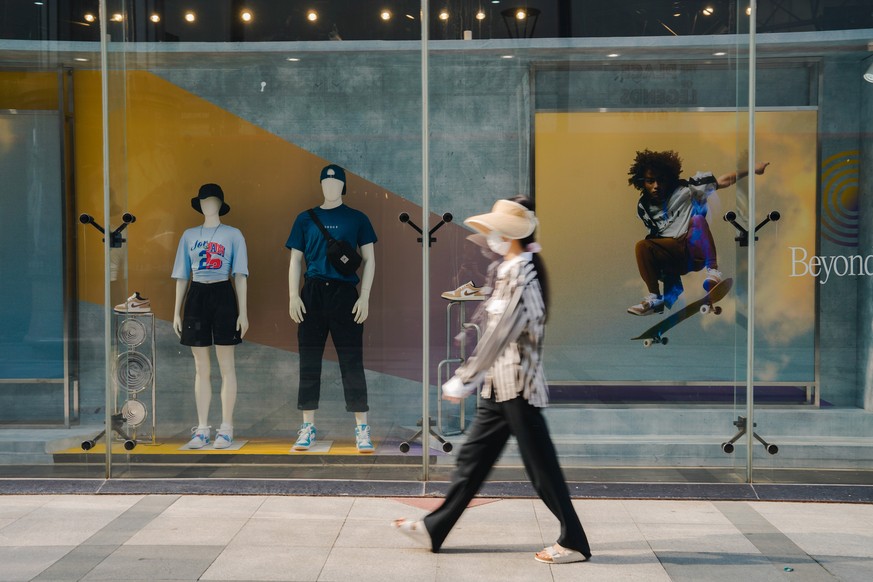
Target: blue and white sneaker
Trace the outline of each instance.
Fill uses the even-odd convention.
[[[357,451],[360,453],[373,453],[375,449],[372,443],[370,435],[370,426],[366,424],[356,426],[355,432]]]
[[[233,427],[230,428],[221,428],[217,431],[213,447],[215,449],[227,449],[233,444]]]
[[[298,437],[292,449],[300,451],[304,451],[309,449],[316,439],[316,427],[311,423],[303,423],[298,431]]]
[[[187,443],[186,448],[191,449],[201,449],[210,443],[210,431],[211,427],[201,429],[194,426],[192,429],[192,439]]]

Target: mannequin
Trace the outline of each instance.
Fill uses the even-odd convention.
[[[220,218],[231,209],[224,201],[224,193],[217,184],[204,184],[191,202],[193,208],[204,215],[203,225],[186,230],[180,240],[172,276],[176,281],[173,327],[182,344],[190,346],[195,362],[195,399],[199,424],[192,429],[192,437],[186,447],[190,449],[200,449],[212,442],[208,415],[212,395],[210,346],[214,344],[222,381],[221,386],[222,422],[215,435],[214,449],[227,449],[233,442],[233,414],[237,392],[237,381],[234,358],[235,346],[240,343],[249,326],[247,314],[247,251],[244,238],[238,229],[221,223]]]
[[[368,316],[369,299],[375,272],[374,247],[377,238],[369,220],[363,213],[345,206],[341,198],[346,194],[345,173],[339,166],[328,165],[321,172],[323,202],[314,212],[333,238],[346,241],[358,248],[362,259],[361,276],[340,274],[326,259],[327,239],[305,210],[296,218],[286,245],[291,251],[289,270],[289,315],[298,326],[298,340],[300,351],[300,387],[298,395],[298,409],[302,411],[303,419],[294,450],[308,450],[316,439],[315,415],[320,395],[321,359],[328,334],[330,334],[338,353],[347,411],[354,413],[356,446],[359,453],[374,452],[367,416],[367,390],[362,357],[363,325]],[[301,291],[301,275],[305,276]],[[360,292],[355,288],[360,281]]]

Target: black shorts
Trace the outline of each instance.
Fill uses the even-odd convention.
[[[210,284],[192,282],[186,295],[183,313],[181,344],[194,347],[204,347],[214,345],[235,345],[242,342],[237,326],[238,312],[237,298],[232,284],[229,280]]]

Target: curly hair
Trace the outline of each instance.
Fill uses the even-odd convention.
[[[640,191],[644,190],[643,180],[646,171],[650,170],[654,175],[670,184],[676,184],[679,180],[682,168],[682,161],[678,154],[672,150],[657,152],[646,149],[637,152],[633,163],[630,167],[628,172],[629,178],[627,183]]]

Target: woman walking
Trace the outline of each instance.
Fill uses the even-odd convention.
[[[469,217],[464,223],[486,236],[489,248],[501,257],[492,294],[485,304],[486,322],[484,333],[473,354],[442,387],[443,398],[457,400],[474,392],[481,385],[480,406],[466,441],[459,453],[451,485],[442,505],[419,521],[400,519],[393,521],[394,527],[437,553],[449,533],[483,483],[511,435],[516,437],[526,471],[538,495],[560,522],[561,530],[557,542],[534,554],[537,561],[554,564],[585,561],[592,556],[586,535],[575,511],[541,409],[548,405],[548,390],[542,364],[542,346],[548,303],[548,284],[543,262],[537,254],[540,249],[534,238],[537,222],[532,201],[519,195],[513,199],[496,201],[490,213]]]

